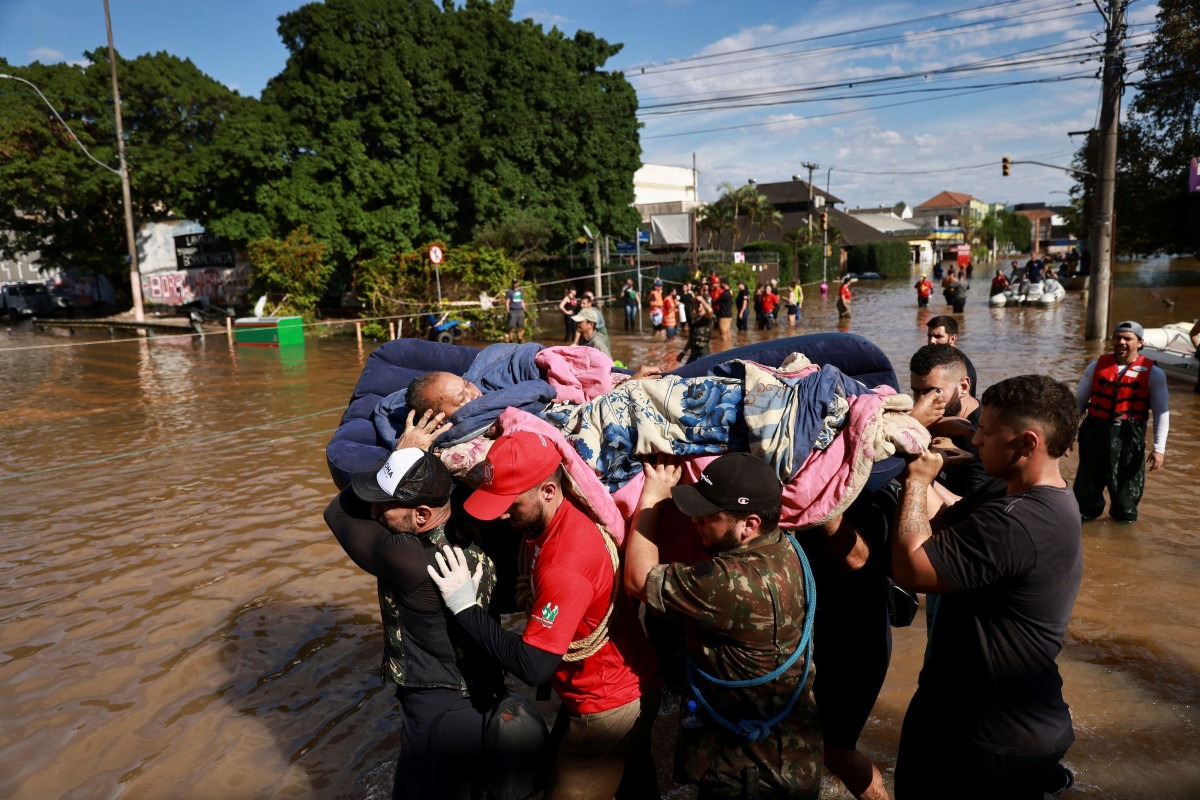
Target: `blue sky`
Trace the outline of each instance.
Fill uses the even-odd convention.
[[[1014,165],[1011,177],[1001,178],[1001,157],[1068,165],[1081,138],[1067,135],[1097,125],[1100,93],[1098,43],[1103,41],[1103,22],[1093,3],[1074,0],[974,0],[915,2],[904,0],[846,0],[727,2],[712,0],[516,0],[514,15],[569,33],[582,28],[625,47],[607,66],[624,71],[640,93],[644,162],[699,168],[701,200],[716,199],[721,183],[772,182],[808,174],[803,162],[818,164],[813,180],[853,206],[922,202],[943,189],[968,193],[988,202],[1065,202],[1073,179],[1061,172],[1032,165]],[[191,59],[202,71],[245,94],[256,95],[284,66],[288,54],[276,34],[277,16],[303,4],[297,0],[110,0],[115,45],[127,56],[160,51]],[[14,65],[80,60],[84,51],[107,45],[102,0],[0,0],[0,55]],[[1136,0],[1129,8],[1131,65],[1151,32],[1157,7],[1152,0]]]

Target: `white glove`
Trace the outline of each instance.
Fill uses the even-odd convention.
[[[479,562],[473,575],[470,571],[462,548],[446,546],[434,556],[438,567],[430,565],[426,569],[437,587],[446,605],[452,613],[456,614],[476,604],[477,587],[482,577],[483,563]]]

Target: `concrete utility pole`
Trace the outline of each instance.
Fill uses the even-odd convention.
[[[808,170],[808,179],[807,183],[808,189],[808,240],[811,245],[812,239],[812,224],[813,196],[812,181],[814,172],[820,166],[811,162],[803,162],[802,167]]]
[[[828,234],[828,226],[827,224],[823,226],[822,261],[822,283],[827,284],[827,258],[829,249]],[[827,169],[826,201],[827,203],[830,190],[830,180],[833,167],[832,166]],[[810,186],[810,196],[811,194],[811,184]]]
[[[1124,55],[1125,11],[1128,0],[1109,0],[1107,15],[1100,9],[1107,24],[1103,73],[1103,80],[1094,220],[1091,241],[1092,258],[1085,337],[1088,341],[1108,338],[1113,232],[1113,215],[1120,101],[1125,71]]]
[[[130,262],[130,278],[134,315],[137,322],[144,322],[144,313],[136,239],[132,209],[131,192],[126,160],[120,97],[118,88],[116,55],[114,47],[108,0],[104,0],[104,8],[112,79],[119,166],[123,199],[127,244]]]

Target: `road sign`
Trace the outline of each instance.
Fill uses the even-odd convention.
[[[429,258],[432,263],[436,265],[442,263],[444,256],[443,250],[438,245],[432,245],[429,250]]]

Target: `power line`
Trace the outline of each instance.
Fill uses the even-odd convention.
[[[970,29],[979,28],[989,31],[1025,25],[1031,20],[1026,16],[1005,24],[998,24],[994,21],[965,23],[961,25],[921,32],[902,32],[894,35],[861,42],[854,42],[807,50],[789,51],[753,59],[741,59],[694,66],[685,69],[704,69],[722,67],[721,76],[756,70],[778,61],[786,59],[790,62],[829,55],[836,53],[901,42],[909,43],[926,41],[952,35],[960,35]],[[1040,21],[1049,22],[1090,14],[1090,12],[1079,12],[1055,17]],[[1068,9],[1077,4],[1032,12],[1034,14],[1051,13]],[[657,84],[649,86],[640,86],[639,90],[652,90],[672,84]],[[742,70],[730,70],[726,68],[740,64],[751,64]],[[632,82],[642,75],[626,75]]]
[[[632,67],[625,71],[635,70],[640,74],[651,74],[655,72],[672,71],[674,67],[685,64],[745,53],[755,52],[845,36],[851,36],[876,30],[912,25],[939,19],[951,18],[979,11],[989,11],[1002,8],[1036,2],[1041,0],[1005,0],[1000,2],[894,22],[885,23],[799,39],[710,54],[700,55],[687,58],[674,60],[665,64]]]

